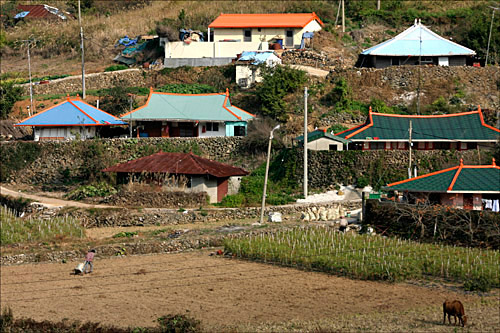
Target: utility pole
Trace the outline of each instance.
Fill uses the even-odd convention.
[[[29,80],[30,86],[29,84],[30,92],[30,111],[29,109],[28,114],[30,117],[32,113],[33,115],[35,112],[33,101],[33,91],[32,82],[30,54],[30,44],[36,40],[28,39],[30,40],[21,40],[26,43],[27,47],[28,66],[29,72]]]
[[[78,13],[80,29],[81,44],[82,58],[82,97],[84,100],[86,96],[85,81],[85,74],[84,55],[84,35],[81,20],[81,15],[80,0],[78,0]]]
[[[335,26],[336,29],[337,27],[337,25],[340,11],[341,5],[342,2],[340,0],[339,2],[336,18],[335,23],[334,27]]]
[[[342,8],[342,32],[345,32],[345,5],[344,0],[341,0]]]
[[[129,124],[129,137],[132,138],[132,110],[133,104],[132,106],[133,99],[133,95],[131,94],[129,94],[129,103],[130,111],[129,109],[130,114],[129,115],[130,119]]]
[[[271,151],[271,147],[273,136],[273,132],[281,127],[278,125],[271,130],[269,138],[268,148],[267,159],[265,175],[264,185],[263,192],[261,209],[260,224],[263,224],[264,219],[264,215],[266,196],[267,186],[269,167]]]
[[[304,141],[303,139],[304,145],[304,181],[303,179],[304,187],[304,198],[307,198],[308,194],[308,131],[307,127],[308,123],[308,108],[307,104],[308,94],[308,89],[309,88],[305,87],[304,94]]]
[[[493,23],[494,19],[494,15],[496,10],[500,9],[500,8],[492,7],[490,6],[488,7],[493,9],[492,13],[492,17],[491,19],[489,35],[487,47],[486,59],[485,63],[485,67],[487,66],[488,62],[489,52],[491,36]]]
[[[410,120],[409,123],[409,154],[408,173],[408,177],[411,178],[413,177],[411,177],[412,169],[411,171],[412,157],[412,120]]]
[[[380,10],[381,4],[381,0],[377,0],[377,10]]]
[[[422,30],[420,27],[420,33],[419,42],[420,44],[418,66],[418,80],[417,99],[417,115],[420,115],[420,100],[421,80],[421,64],[422,44],[422,36],[421,34]],[[417,20],[419,20],[418,23],[420,26],[420,19]]]

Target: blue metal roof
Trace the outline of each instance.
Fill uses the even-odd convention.
[[[244,61],[252,61],[252,65],[257,65],[263,63],[265,63],[268,59],[269,58],[274,55],[274,51],[261,52],[251,51],[243,51],[241,57],[237,60]]]
[[[415,24],[395,37],[382,43],[365,50],[361,54],[365,55],[382,56],[445,56],[468,55],[474,55],[475,51],[472,50],[446,39],[436,34],[415,19]]]
[[[17,126],[95,126],[118,125],[126,125],[127,123],[122,121],[116,117],[86,103],[79,99],[71,100],[68,98],[67,100],[30,117],[14,125]]]

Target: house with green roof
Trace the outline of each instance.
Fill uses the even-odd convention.
[[[464,165],[461,159],[460,165],[435,172],[396,182],[387,185],[384,189],[388,191],[396,191],[400,193],[405,193],[410,199],[417,200],[427,199],[432,203],[466,209],[481,210],[485,208],[499,212],[500,188],[500,166],[497,166],[494,158],[491,165]]]
[[[329,132],[325,129],[321,130],[317,130],[308,133],[307,140],[308,142],[306,147],[310,150],[325,150],[342,151],[349,141],[343,138],[336,136]],[[304,142],[304,136],[302,135],[295,138],[294,140],[303,146]]]
[[[121,120],[128,122],[135,129],[140,137],[204,137],[227,136],[245,136],[247,131],[247,123],[256,117],[231,103],[228,90],[224,93],[196,94],[183,94],[156,92],[151,88],[146,104],[121,116]]]
[[[464,150],[493,147],[500,136],[500,130],[485,123],[481,108],[474,111],[440,115],[409,115],[387,114],[372,112],[371,107],[365,123],[338,133],[335,135],[350,141],[348,150],[405,150],[409,149],[410,131],[411,126],[411,133],[412,149],[421,150],[447,150],[451,149]]]

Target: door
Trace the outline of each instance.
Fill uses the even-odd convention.
[[[473,208],[473,195],[471,194],[464,194],[463,197],[463,208],[468,210],[472,210]]]
[[[287,47],[292,47],[294,46],[293,35],[293,30],[286,30],[286,38],[285,42]]]
[[[449,58],[447,57],[438,57],[438,65],[441,66],[449,66]]]
[[[217,202],[221,202],[223,198],[227,195],[228,191],[228,178],[218,178],[217,181]]]

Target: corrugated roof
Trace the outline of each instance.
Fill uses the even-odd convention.
[[[68,19],[65,14],[57,8],[42,4],[40,5],[18,5],[17,9],[30,12],[24,17],[31,18],[59,18],[64,20]]]
[[[389,184],[385,188],[388,190],[393,190],[415,192],[463,193],[500,193],[500,167],[496,165],[494,158],[491,165],[463,165],[462,159],[459,166],[457,166],[417,177]]]
[[[335,141],[341,142],[345,144],[346,144],[351,141],[343,138],[332,134],[332,133],[328,132],[325,130],[316,130],[308,133],[308,142],[311,142],[319,139],[325,137]],[[297,137],[296,136],[295,140],[302,142],[304,136],[302,135]]]
[[[346,139],[350,139],[354,141],[367,140],[388,140],[392,141],[397,140],[408,141],[409,137],[409,122],[412,121],[412,141],[454,141],[458,140],[463,141],[496,141],[500,134],[500,130],[497,129],[484,123],[483,116],[480,107],[479,110],[454,114],[426,116],[389,114],[375,113],[370,110],[366,123],[338,133],[336,135]]]
[[[415,20],[415,24],[409,28],[393,38],[363,51],[361,54],[365,55],[394,56],[437,56],[476,55],[475,51],[448,40],[438,35],[420,23],[420,21]]]
[[[136,173],[143,172],[160,173],[192,175],[211,175],[217,177],[244,176],[249,173],[241,168],[231,166],[226,164],[203,158],[192,153],[174,153],[160,152],[155,154],[109,167],[103,170],[103,172],[117,172]]]
[[[118,125],[126,125],[127,123],[122,121],[118,118],[87,103],[78,98],[72,100],[68,97],[66,101],[53,106],[21,121],[13,126],[95,126]]]
[[[289,27],[292,28],[302,28],[315,19],[320,25],[324,24],[314,12],[312,13],[285,13],[263,14],[225,14],[223,13],[214,20],[209,26],[209,28],[269,28],[273,27],[277,28],[281,27],[285,28]]]
[[[243,51],[240,58],[238,58],[238,61],[246,61],[250,62],[254,65],[258,65],[264,63],[270,58],[275,58],[275,61],[281,62],[279,58],[276,55],[274,51]]]
[[[229,92],[224,93],[202,94],[180,94],[155,92],[151,89],[148,99],[145,105],[125,114],[121,115],[121,119],[126,121],[133,120],[180,120],[203,121],[245,121],[255,118],[253,115],[231,104],[229,97]]]

